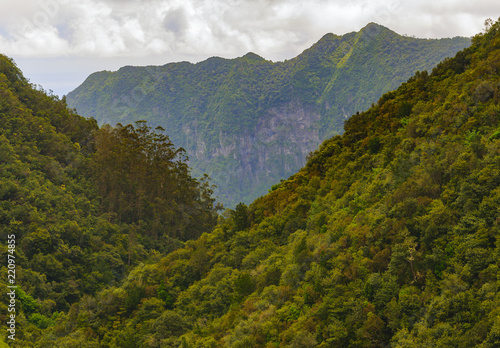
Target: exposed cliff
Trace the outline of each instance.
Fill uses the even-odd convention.
[[[286,178],[293,174],[294,170],[304,166],[307,154],[319,145],[320,139],[318,123],[321,117],[318,112],[297,102],[291,102],[284,105],[269,109],[266,114],[259,118],[254,131],[236,134],[220,131],[217,143],[209,149],[198,133],[195,126],[182,128],[190,141],[186,143],[187,151],[194,155],[195,159],[191,158],[191,162],[199,173],[206,170],[219,187],[219,194],[222,201],[231,202],[235,196],[240,196],[245,201],[257,198],[261,192],[266,192],[276,182],[277,178]],[[238,194],[244,192],[245,196]]]

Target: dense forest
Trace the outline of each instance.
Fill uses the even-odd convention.
[[[30,84],[10,59],[0,55],[0,208],[1,259],[7,260],[9,251],[7,240],[14,240],[15,276],[19,335],[18,340],[33,338],[30,327],[39,329],[53,325],[59,315],[70,310],[71,305],[112,285],[118,285],[128,272],[145,260],[152,261],[183,245],[184,241],[198,237],[216,224],[218,206],[214,205],[211,187],[207,179],[197,181],[190,174],[184,149],[175,147],[161,129],[153,130],[142,121],[134,125],[98,128],[95,120],[80,117],[68,108],[65,101],[50,95]],[[0,303],[1,321],[6,324],[8,298],[3,296]],[[7,263],[2,263],[2,291],[6,294]]]
[[[450,39],[420,39],[403,36],[375,23],[371,23],[359,31],[341,35],[328,34],[295,58],[281,62],[271,62],[251,52],[237,59],[210,58],[195,64],[184,62],[156,66],[138,67],[126,66],[114,72],[106,71],[97,72],[89,76],[84,83],[68,94],[68,104],[84,117],[93,117],[101,124],[132,123],[138,120],[147,120],[150,125],[163,127],[176,145],[186,149],[194,177],[201,177],[205,172],[212,178],[218,198],[227,208],[234,208],[240,201],[248,204],[268,191],[269,187],[292,175],[304,166],[308,153],[315,150],[323,140],[342,132],[345,119],[357,111],[365,110],[384,93],[394,89],[418,71],[430,70],[446,57],[451,57],[471,43],[469,38],[457,37]]]
[[[1,211],[2,234],[16,234],[19,291],[18,335],[12,346],[27,347],[496,347],[500,346],[500,261],[500,20],[473,38],[471,46],[439,64],[432,72],[418,72],[396,90],[383,95],[368,111],[355,114],[345,123],[345,134],[331,137],[309,156],[306,166],[248,206],[242,203],[217,217],[208,183],[190,178],[182,149],[176,149],[160,129],[152,130],[145,124],[98,129],[94,121],[83,119],[67,109],[65,103],[30,87],[10,61],[2,56],[1,95]],[[6,313],[7,297],[3,296],[1,314]],[[173,192],[177,203],[164,198]],[[194,219],[179,218],[186,213]]]

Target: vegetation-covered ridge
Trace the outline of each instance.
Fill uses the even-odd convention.
[[[122,284],[104,289],[94,296],[86,296],[62,313],[46,328],[27,323],[25,340],[15,343],[25,347],[321,347],[498,347],[500,343],[499,241],[500,205],[500,22],[495,22],[484,33],[474,36],[472,46],[440,64],[430,73],[417,73],[398,89],[384,95],[370,110],[352,116],[346,124],[344,134],[327,140],[310,157],[304,168],[247,207],[244,203],[221,216],[215,229],[158,261],[137,266]]]
[[[193,179],[186,164],[185,153],[182,149],[176,149],[160,129],[153,130],[142,121],[134,125],[98,128],[96,122],[79,116],[68,108],[65,101],[33,87],[9,58],[0,55],[0,201],[0,257],[2,261],[0,286],[2,293],[7,294],[7,280],[7,258],[9,254],[10,271],[15,262],[16,312],[8,311],[9,296],[0,297],[0,318],[4,330],[9,315],[16,314],[17,346],[29,346],[28,341],[36,340],[39,330],[51,326],[59,315],[70,310],[72,304],[79,302],[85,296],[97,294],[100,290],[119,284],[132,268],[147,260],[154,260],[183,245],[184,241],[197,237],[215,225],[217,217],[209,183]]]
[[[396,88],[417,71],[430,70],[446,57],[454,56],[458,51],[470,45],[470,38],[460,38],[433,40],[404,37],[384,27],[371,23],[361,30],[340,36],[328,34],[297,57],[283,62],[271,62],[251,53],[236,59],[211,58],[196,64],[186,62],[144,67],[124,67],[115,72],[104,71],[91,74],[82,85],[68,94],[68,104],[84,116],[96,118],[99,123],[132,123],[138,120],[146,120],[153,126],[162,126],[175,144],[186,149],[195,177],[207,172],[218,187],[216,191],[221,201],[232,209],[240,201],[247,203],[266,193],[270,186],[290,176],[304,166],[307,154],[316,149],[323,140],[342,132],[344,120],[357,111],[365,110],[384,93]]]

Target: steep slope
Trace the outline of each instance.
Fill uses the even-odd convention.
[[[68,95],[68,103],[84,116],[93,116],[101,123],[128,123],[143,119],[163,127],[175,143],[187,150],[195,176],[207,172],[218,187],[217,193],[224,204],[231,208],[241,201],[248,203],[266,192],[270,186],[291,175],[304,165],[306,156],[328,137],[341,133],[344,120],[356,111],[365,110],[384,93],[398,86],[418,70],[430,70],[440,61],[454,54],[471,43],[467,38],[427,40],[404,37],[376,24],[370,24],[359,32],[338,36],[331,34],[325,35],[320,41],[297,57],[288,61],[273,63],[251,53],[237,59],[211,58],[198,64],[176,63],[158,67],[124,67],[116,72],[100,72],[93,74],[80,86]]]
[[[395,91],[385,94],[370,110],[352,116],[345,125],[345,134],[328,139],[312,155],[304,168],[247,207],[242,204],[221,218],[215,229],[156,263],[138,266],[121,286],[103,290],[98,296],[86,298],[59,317],[55,326],[38,333],[38,347],[98,346],[127,347],[497,347],[499,343],[500,307],[499,271],[500,260],[500,20],[485,33],[474,37],[472,46],[440,64],[430,73],[417,73]]]
[[[132,268],[145,260],[157,258],[183,245],[182,241],[197,237],[214,226],[216,217],[208,184],[192,179],[180,149],[176,149],[166,136],[152,131],[145,125],[98,129],[96,122],[77,115],[68,108],[65,101],[34,88],[10,59],[0,54],[0,204],[0,239],[3,277],[0,281],[0,287],[4,295],[8,293],[7,285],[15,286],[16,305],[13,313],[9,296],[0,298],[0,317],[4,328],[11,314],[16,316],[17,342],[30,335],[30,323],[35,328],[42,328],[52,324],[60,312],[68,311],[71,305],[86,295],[96,294],[99,290],[118,283]]]

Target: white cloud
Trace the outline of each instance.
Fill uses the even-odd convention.
[[[367,0],[247,0],[77,0],[0,0],[0,52],[16,59],[37,59],[41,57],[80,59],[96,62],[100,59],[112,59],[116,62],[143,64],[161,64],[181,60],[199,61],[215,55],[229,58],[240,56],[251,50],[267,59],[280,60],[294,57],[329,32],[340,35],[360,29],[370,22],[377,22],[401,34],[414,35],[418,37],[438,37],[471,36],[481,31],[485,19],[490,17],[496,20],[500,15],[500,2],[496,0],[481,0],[472,2],[468,0],[380,0],[375,2]]]
[[[31,56],[132,56],[174,52],[203,56],[218,54],[223,56],[243,54],[247,51],[258,51],[267,58],[283,60],[282,54],[297,54],[329,31],[339,34],[360,29],[369,22],[378,22],[398,32],[421,37],[470,36],[481,30],[483,21],[489,16],[500,15],[500,3],[495,0],[485,0],[473,3],[468,0],[419,1],[388,0],[375,2],[363,0],[332,1],[320,0],[303,1],[291,0],[152,0],[145,1],[89,0],[70,1],[66,0],[26,0],[18,2],[0,0],[2,10],[0,16],[4,34],[0,39],[2,51],[8,55]]]

